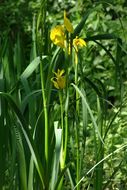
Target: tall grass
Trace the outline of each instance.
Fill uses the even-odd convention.
[[[101,34],[89,36],[84,39],[88,45],[76,54],[78,60],[75,64],[75,51],[71,50],[70,56],[67,49],[63,50],[52,43],[49,36],[51,28],[46,17],[47,11],[47,0],[41,2],[39,14],[33,16],[33,20],[31,44],[31,48],[29,60],[26,61],[23,43],[23,39],[20,29],[17,33],[14,42],[11,36],[11,31],[7,31],[1,40],[0,63],[1,61],[0,72],[0,164],[0,189],[19,190],[17,189],[28,190],[42,189],[49,190],[72,189],[85,189],[89,190],[91,186],[95,190],[99,190],[106,189],[110,183],[110,177],[104,180],[105,174],[105,162],[126,148],[126,144],[114,149],[115,144],[112,144],[113,148],[112,152],[108,151],[108,147],[106,141],[116,119],[122,109],[123,104],[121,95],[121,103],[118,110],[110,115],[108,105],[114,106],[107,100],[107,91],[106,87],[100,80],[96,80],[96,84],[90,79],[86,75],[85,65],[83,57],[85,57],[89,51],[89,44],[91,41],[103,50],[112,62],[116,71],[116,78],[119,78],[120,84],[122,84],[122,73],[120,72],[120,57],[122,53],[122,40],[113,34]],[[63,89],[58,89],[54,87],[51,79],[58,70],[65,69],[66,81],[66,87]],[[82,31],[87,20],[96,7],[87,11],[84,16],[74,30],[74,32],[70,37],[70,43]],[[103,45],[103,40],[108,41],[112,40],[116,49],[116,57]],[[118,166],[115,171],[111,173],[112,178],[119,169]],[[121,85],[119,90],[123,90]],[[93,96],[93,100],[89,99]]]

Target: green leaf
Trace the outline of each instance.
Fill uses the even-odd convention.
[[[58,177],[59,165],[60,157],[61,149],[62,133],[62,129],[58,129],[58,121],[56,121],[54,122],[55,136],[56,143],[55,146],[54,158],[53,167],[52,173],[51,186],[51,190],[54,190],[55,188],[56,182],[57,184]]]
[[[21,129],[28,145],[32,155],[35,165],[41,180],[43,188],[45,185],[44,170],[41,163],[36,147],[30,133],[27,125],[23,116],[21,112],[14,101],[10,95],[6,93],[0,92],[0,96],[4,97],[7,101],[9,104],[11,108],[15,113],[17,117],[20,124]]]
[[[105,33],[107,34],[101,34],[93,36],[88,37],[84,39],[86,42],[89,41],[102,40],[106,40],[115,39],[119,38],[115,35],[113,34],[109,34]]]
[[[81,97],[83,102],[87,108],[92,120],[92,122],[95,128],[95,130],[97,133],[102,143],[104,143],[99,131],[96,121],[93,115],[92,111],[89,106],[87,102],[85,97],[84,96],[82,92],[76,85],[72,83],[72,85],[79,94]]]
[[[87,10],[87,11],[84,15],[82,19],[75,29],[73,34],[73,38],[75,38],[78,34],[79,36],[79,34],[83,28],[87,19],[90,14],[94,9],[91,9]]]
[[[40,57],[36,57],[27,67],[23,73],[22,73],[20,77],[22,80],[22,78],[26,78],[30,77],[33,72],[34,72],[40,63]],[[44,59],[48,56],[42,56],[42,59]]]
[[[18,126],[14,126],[13,128],[16,138],[16,143],[17,147],[16,145],[18,156],[17,154],[19,167],[20,178],[21,180],[20,179],[21,183],[21,187],[23,190],[27,190],[27,179],[26,166],[26,162],[24,148],[23,146],[21,134],[19,129]]]

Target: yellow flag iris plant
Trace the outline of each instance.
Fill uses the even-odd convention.
[[[74,30],[73,26],[71,22],[67,17],[66,11],[64,11],[64,20],[63,25],[58,25],[51,29],[50,38],[53,43],[58,46],[64,50],[65,65],[63,65],[59,66],[66,69],[64,70],[63,68],[62,70],[58,69],[57,72],[53,72],[55,76],[54,75],[51,79],[55,88],[58,89],[60,107],[61,109],[61,117],[60,121],[61,121],[60,127],[61,127],[63,133],[62,136],[62,140],[61,151],[60,162],[61,172],[65,166],[66,160],[67,149],[68,137],[68,109],[65,109],[65,105],[69,104],[69,83],[70,78],[69,76],[71,69],[74,69],[74,78],[71,80],[74,80],[76,86],[78,83],[78,55],[79,49],[84,47],[86,46],[86,42],[81,38],[80,39],[77,35],[74,39],[73,36]],[[78,116],[79,114],[79,104],[80,98],[78,93],[77,91],[75,95],[76,99],[76,104],[75,109]],[[79,167],[80,169],[79,162],[79,151],[77,148],[77,159],[76,163],[77,167],[77,181],[79,181]],[[76,137],[77,135],[76,143],[78,147],[79,142],[78,135],[78,131],[76,131]],[[61,189],[63,182],[63,177],[60,182]],[[74,62],[74,67],[72,67],[72,64],[70,64]],[[64,116],[64,112],[66,116],[65,118]],[[66,77],[65,75],[65,71],[66,70]]]

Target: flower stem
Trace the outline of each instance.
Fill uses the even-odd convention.
[[[59,90],[59,98],[60,102],[61,114],[61,123],[62,133],[63,135],[64,133],[64,125],[63,112],[63,101],[62,92],[63,91]],[[63,140],[64,142],[63,136],[62,134],[62,140],[61,151],[61,157],[60,161],[61,171],[64,167],[64,145]]]
[[[39,41],[40,40],[38,36],[38,44],[40,50],[39,54],[40,52],[40,68],[41,84],[42,93],[43,103],[44,117],[45,137],[45,157],[46,173],[47,185],[48,183],[48,179],[49,173],[48,175],[49,169],[49,134],[48,117],[47,100],[47,94],[45,90],[45,85],[44,68],[44,62],[42,56],[46,55],[45,54],[45,48],[46,38],[45,40],[46,32],[45,28],[46,22],[46,16],[47,4],[47,0],[46,0],[41,3],[40,12],[41,10],[40,19],[41,26],[42,26],[40,30],[41,36],[41,44]],[[38,27],[37,30],[39,29]]]
[[[76,180],[77,184],[80,179],[80,162],[79,147],[79,126],[77,122],[76,124],[76,142],[77,146],[76,157]],[[78,56],[76,51],[75,54],[75,65],[74,63],[75,67],[75,85],[79,84],[78,83]],[[76,114],[78,118],[79,116],[79,95],[77,91],[76,92]],[[77,186],[77,190],[81,189],[79,188],[81,187]]]
[[[64,149],[64,164],[66,160],[67,149],[68,137],[68,111],[69,97],[69,92],[67,92],[67,97],[65,105],[65,136]]]
[[[41,62],[40,66],[41,80],[42,93],[43,101],[44,112],[45,122],[45,154],[46,164],[48,164],[48,154],[49,156],[48,149],[48,135],[49,137],[48,132],[48,115],[47,111],[48,113],[47,109],[46,96],[44,87],[44,83],[43,70],[43,65],[42,67],[43,63]]]
[[[61,90],[59,90],[59,98],[60,102],[61,114],[61,121],[62,135],[61,151],[60,161],[60,164],[61,172],[64,168],[64,163],[65,165],[64,158],[64,142],[63,144],[64,138],[63,139],[64,135],[64,126],[63,111],[63,95]],[[63,176],[60,181],[58,189],[62,189],[63,183]]]

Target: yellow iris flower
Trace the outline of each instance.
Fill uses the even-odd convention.
[[[64,49],[66,47],[66,43],[65,28],[68,32],[73,33],[74,30],[72,25],[70,21],[66,16],[66,11],[64,11],[64,25],[57,25],[55,28],[51,29],[50,35],[50,39],[52,40],[54,44],[59,46],[60,47]]]
[[[64,25],[57,25],[55,28],[51,29],[50,38],[53,42],[56,45],[62,48],[63,49],[65,49],[67,46],[65,31],[65,28],[69,33],[73,33],[74,31],[73,27],[70,21],[67,17],[66,15],[66,11],[64,11]],[[78,51],[78,49],[84,47],[82,46],[86,46],[86,42],[83,39],[79,38],[78,39],[77,35],[75,39],[73,39],[73,46],[75,49],[77,53]],[[68,50],[68,54],[70,54],[70,43],[69,41]]]
[[[86,46],[86,43],[83,39],[79,38],[76,36],[77,37],[73,39],[73,45],[76,51],[77,52],[78,52],[78,48],[83,48],[81,47]]]
[[[70,21],[66,16],[66,11],[64,11],[64,25],[67,31],[71,33],[75,32],[74,31],[73,26]]]
[[[52,29],[50,34],[50,38],[53,42],[54,44],[60,46],[58,47],[64,48],[65,46],[65,38],[66,40],[64,32],[64,27],[61,25],[57,25],[56,27]]]
[[[60,89],[64,89],[66,84],[66,81],[65,76],[62,75],[65,73],[64,69],[60,70],[59,68],[57,71],[57,73],[55,72],[54,71],[55,77],[51,78],[51,80],[53,83],[55,87],[55,88]]]

